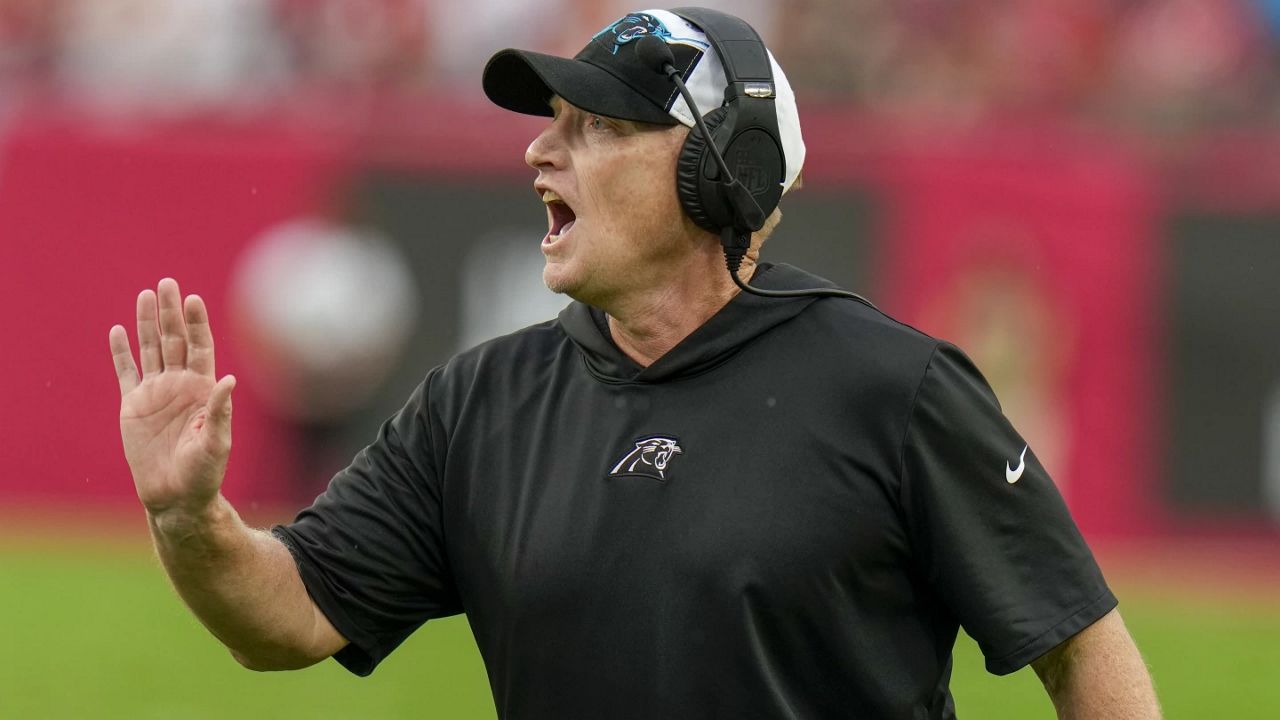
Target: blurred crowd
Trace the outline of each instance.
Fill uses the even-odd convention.
[[[1182,131],[1236,124],[1270,123],[1280,117],[1280,0],[787,0],[701,1],[739,14],[757,26],[777,54],[803,100],[836,100],[879,113],[944,124],[968,124],[992,116],[1047,115],[1150,130]],[[516,46],[572,55],[592,33],[635,5],[614,0],[467,0],[0,0],[0,107],[32,92],[125,111],[188,112],[210,107],[261,106],[300,91],[431,93],[454,88],[477,94],[483,61],[498,47]]]

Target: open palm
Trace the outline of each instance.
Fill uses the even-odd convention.
[[[111,328],[109,340],[121,393],[120,424],[125,454],[141,501],[153,514],[174,508],[200,509],[216,496],[222,481],[231,444],[231,395],[235,382],[233,375],[216,382],[213,340],[203,299],[192,294],[183,301],[177,282],[167,278],[159,282],[156,292],[144,289],[137,301],[138,356],[142,371],[140,378],[126,330],[118,325]]]

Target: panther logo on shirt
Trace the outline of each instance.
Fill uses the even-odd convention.
[[[610,471],[609,476],[642,476],[665,481],[665,472],[673,457],[683,453],[677,439],[663,436],[649,436],[635,441],[635,447],[626,454]]]

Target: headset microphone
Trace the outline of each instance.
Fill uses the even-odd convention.
[[[679,71],[674,65],[674,56],[666,42],[657,37],[649,36],[638,43],[636,48],[637,56],[641,63],[666,76],[674,82],[685,101],[705,142],[706,151],[710,153],[719,171],[718,189],[724,194],[724,199],[732,210],[733,222],[721,228],[720,233],[728,270],[733,281],[743,291],[760,296],[778,298],[791,298],[808,296],[825,297],[840,297],[855,300],[877,310],[875,305],[859,294],[832,288],[819,288],[796,290],[771,290],[756,288],[743,281],[738,273],[742,260],[750,246],[751,233],[764,226],[766,214],[747,187],[742,184],[730,170]],[[703,30],[710,39],[714,37],[710,28],[704,26]]]

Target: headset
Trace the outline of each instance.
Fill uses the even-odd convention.
[[[781,200],[785,166],[775,105],[776,94],[770,58],[763,42],[752,26],[735,16],[704,8],[677,8],[670,11],[700,27],[719,56],[727,79],[724,103],[704,119],[674,63],[674,55],[664,40],[654,37],[642,39],[636,48],[640,61],[674,81],[697,124],[688,134],[677,161],[677,192],[683,208],[696,225],[720,236],[729,273],[741,290],[761,296],[784,298],[807,296],[850,298],[875,308],[869,300],[853,292],[827,288],[781,291],[756,288],[738,278],[738,269],[750,245],[751,233],[760,229]]]

